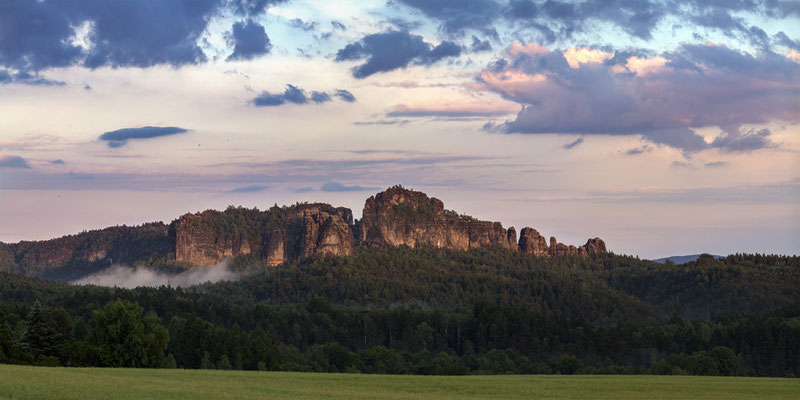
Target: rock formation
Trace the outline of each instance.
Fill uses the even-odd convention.
[[[0,243],[0,270],[15,271],[42,276],[66,267],[87,271],[118,263],[133,265],[168,265],[174,263],[197,265],[213,265],[224,259],[247,254],[262,259],[267,265],[276,266],[288,261],[318,256],[348,256],[353,254],[355,246],[430,246],[462,251],[493,248],[512,250],[539,257],[588,256],[607,252],[605,244],[600,238],[589,239],[583,246],[577,247],[560,243],[552,236],[549,241],[535,229],[526,226],[520,231],[519,242],[514,227],[505,229],[500,222],[483,221],[445,209],[443,202],[424,193],[395,186],[366,199],[361,221],[354,221],[351,209],[320,203],[300,203],[286,207],[275,206],[265,211],[235,207],[220,211],[211,210],[182,216],[168,225],[159,222],[135,227],[114,227],[38,242]]]
[[[537,256],[549,256],[549,251],[546,240],[537,230],[529,227],[526,227],[522,229],[520,234],[519,249],[522,253],[531,254]]]
[[[178,219],[176,229],[176,244],[175,253],[176,261],[199,265],[214,265],[224,258],[242,254],[247,254],[260,249],[261,238],[256,236],[252,237],[245,232],[238,232],[230,235],[216,230],[209,220],[221,213],[217,211],[208,210],[198,214],[185,214]]]
[[[290,259],[306,258],[321,255],[347,256],[353,253],[354,239],[351,227],[353,219],[351,210],[343,207],[336,208],[330,205],[321,203],[301,204],[285,208],[274,207],[266,211],[230,208],[224,212],[210,210],[197,214],[186,214],[174,223],[176,239],[175,261],[197,265],[212,265],[226,258],[253,253],[259,254],[270,266],[278,265]]]
[[[517,248],[515,231],[508,232],[499,222],[480,221],[445,210],[442,202],[438,199],[429,197],[423,193],[396,186],[367,199],[359,226],[359,242],[363,245],[383,245],[415,247],[425,245],[466,251],[470,249],[494,247],[513,249]]]

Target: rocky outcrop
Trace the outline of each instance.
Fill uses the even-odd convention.
[[[522,253],[535,255],[536,256],[549,256],[549,250],[546,239],[535,229],[528,227],[526,227],[521,230],[519,244],[519,249]]]
[[[605,242],[601,239],[597,237],[593,238],[594,239],[589,239],[585,245],[581,247],[590,255],[607,253]]]
[[[134,227],[118,226],[45,241],[0,244],[0,270],[22,272],[30,275],[51,276],[51,272],[67,267],[85,272],[117,263],[132,265],[164,265],[182,263],[198,266],[215,264],[227,258],[250,254],[259,258],[272,267],[288,261],[318,256],[348,256],[353,254],[356,245],[373,246],[429,246],[459,250],[498,248],[518,251],[538,257],[588,256],[607,252],[605,243],[599,238],[589,239],[583,246],[577,247],[560,243],[552,236],[548,242],[535,228],[522,228],[517,242],[517,231],[512,227],[505,229],[500,222],[482,221],[445,209],[443,202],[424,193],[395,186],[366,199],[361,221],[354,221],[351,209],[320,203],[303,203],[282,207],[275,206],[265,211],[232,206],[224,211],[209,210],[199,213],[183,215],[168,226],[159,222]]]
[[[589,239],[585,245],[578,247],[559,243],[555,237],[551,236],[549,240],[549,247],[546,239],[537,230],[527,227],[522,229],[519,245],[520,251],[524,253],[540,257],[580,256],[585,257],[589,255],[601,254],[607,252],[605,245],[602,239],[598,238]]]
[[[332,214],[325,212],[315,212],[304,214],[302,222],[303,234],[301,238],[299,252],[303,258],[313,257],[317,255],[330,256],[348,256],[353,254],[354,246],[354,237],[350,226],[343,220],[339,214]]]
[[[241,254],[249,254],[260,249],[262,238],[255,235],[249,235],[244,232],[230,232],[218,229],[210,221],[219,215],[218,211],[209,210],[198,214],[185,214],[178,219],[176,229],[176,246],[175,251],[176,261],[198,265],[213,265],[227,257],[231,257]]]
[[[268,265],[275,266],[291,259],[299,259],[322,255],[346,256],[353,254],[354,236],[350,225],[354,221],[350,209],[320,203],[300,204],[284,208],[274,207],[266,211],[232,208],[222,212],[210,210],[196,214],[186,214],[174,223],[176,240],[175,256],[177,262],[199,265],[213,265],[226,258],[250,254],[259,254]]]
[[[505,230],[499,222],[481,221],[445,210],[442,202],[438,199],[429,197],[423,193],[396,186],[369,198],[366,202],[359,228],[359,242],[363,245],[383,245],[415,247],[425,245],[460,250],[495,247],[510,249],[516,249],[516,232]]]

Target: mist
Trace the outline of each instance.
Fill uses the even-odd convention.
[[[228,261],[223,261],[215,265],[206,267],[197,267],[175,274],[171,274],[158,271],[145,267],[134,267],[118,264],[101,271],[73,281],[72,284],[88,284],[111,287],[132,288],[143,286],[154,287],[164,286],[181,287],[186,287],[208,282],[216,282],[226,280],[238,280],[239,275],[228,269]]]

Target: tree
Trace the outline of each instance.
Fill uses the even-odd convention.
[[[59,356],[64,345],[69,341],[72,328],[70,318],[64,309],[46,309],[37,300],[25,320],[26,327],[21,340],[24,347],[36,357],[50,357],[48,364],[52,364],[52,357]]]
[[[169,337],[167,329],[162,325],[160,319],[154,314],[143,315],[145,310],[135,303],[118,299],[107,304],[102,310],[95,311],[90,334],[90,341],[100,347],[102,363],[107,366],[118,367],[134,367],[155,368],[163,365]]]

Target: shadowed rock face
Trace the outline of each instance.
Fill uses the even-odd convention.
[[[516,249],[516,233],[503,228],[499,222],[481,221],[447,212],[439,199],[429,198],[426,194],[398,187],[393,187],[366,200],[359,231],[359,242],[364,245],[383,245],[416,247],[422,245],[427,245],[458,250],[466,250],[478,248],[498,247],[510,249]]]

